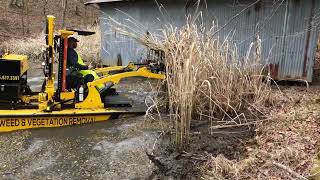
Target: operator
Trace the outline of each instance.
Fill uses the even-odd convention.
[[[99,77],[95,71],[91,70],[89,70],[89,67],[84,63],[82,58],[81,57],[75,50],[77,47],[77,43],[79,42],[76,38],[72,37],[69,37],[68,39],[68,43],[67,62],[67,68],[72,69],[74,69],[80,72],[80,74],[84,77],[89,74],[91,74],[94,78],[94,80],[99,79]]]

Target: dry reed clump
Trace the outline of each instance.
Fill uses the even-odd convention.
[[[177,140],[178,144],[187,144],[189,135],[191,119],[195,118],[204,119],[210,119],[212,129],[215,124],[214,120],[219,119],[227,124],[233,123],[238,124],[245,122],[253,115],[257,115],[269,100],[271,90],[269,85],[263,81],[263,66],[261,63],[261,44],[259,39],[249,47],[247,55],[243,60],[239,59],[234,46],[227,41],[221,42],[218,37],[211,38],[206,35],[211,32],[203,33],[202,29],[193,24],[188,24],[180,30],[168,29],[165,33],[164,51],[166,55],[167,79],[167,83],[170,113],[177,124],[178,134]]]
[[[214,128],[217,119],[225,125],[237,125],[249,121],[253,116],[255,119],[263,113],[263,107],[270,102],[271,93],[271,89],[269,85],[269,77],[262,74],[264,70],[261,60],[261,40],[257,37],[256,42],[252,42],[245,57],[240,59],[236,51],[236,47],[228,40],[219,39],[218,34],[213,32],[218,28],[214,27],[208,30],[202,27],[192,23],[188,23],[180,29],[169,25],[158,34],[149,33],[149,35],[145,35],[134,28],[139,26],[133,19],[128,22],[137,24],[131,26],[120,23],[109,17],[109,24],[117,33],[125,35],[135,39],[151,49],[156,49],[165,53],[165,58],[167,90],[169,105],[169,109],[172,120],[176,123],[177,137],[176,141],[181,147],[188,143],[191,119],[206,119],[211,121],[210,128]]]
[[[5,41],[0,45],[0,49],[2,49],[6,52],[12,53],[16,54],[27,55],[29,59],[29,61],[34,62],[39,62],[43,61],[42,57],[43,49],[45,46],[45,34],[41,33],[39,36],[21,39],[12,39]],[[100,47],[101,38],[100,27],[93,27],[88,29],[97,33],[89,37],[83,36],[76,36],[80,41],[76,50],[88,64],[92,64],[94,66],[101,64]]]

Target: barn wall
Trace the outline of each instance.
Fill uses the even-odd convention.
[[[111,4],[102,5],[101,9],[104,11],[101,17],[102,47],[102,55],[105,64],[112,65],[116,65],[120,54],[124,66],[130,62],[139,62],[146,57],[146,48],[131,38],[121,35],[113,30],[108,24],[106,17],[111,17],[119,22],[132,25],[137,24],[138,28],[134,28],[141,30],[138,32],[145,35],[147,31],[151,32],[160,32],[161,27],[165,26],[163,22],[175,24],[173,25],[178,26],[182,26],[182,22],[185,22],[185,12],[184,3],[178,2],[173,4],[165,7],[165,12],[160,11],[157,5],[154,1],[143,2],[134,2]],[[133,19],[133,21],[137,21],[137,23],[132,23],[127,19]]]
[[[262,41],[262,54],[264,61],[272,70],[271,75],[276,79],[299,79],[311,82],[312,78],[313,66],[316,47],[317,33],[317,24],[316,19],[320,6],[320,2],[316,0],[291,0],[275,3],[271,0],[266,0],[252,6],[241,13],[240,12],[254,2],[253,0],[207,0],[207,4],[203,4],[202,15],[204,22],[209,28],[214,23],[225,28],[219,32],[219,36],[222,40],[226,38],[235,44],[237,48],[239,59],[243,59],[247,52],[251,43],[259,36]],[[100,4],[103,12],[101,19],[101,29],[103,33],[102,42],[102,55],[107,65],[116,65],[120,54],[123,64],[130,62],[139,62],[145,57],[146,51],[145,47],[141,45],[134,40],[120,35],[113,31],[104,19],[109,16],[127,25],[129,15],[138,22],[142,34],[147,31],[152,32],[156,32],[168,22],[180,28],[186,21],[186,13],[193,12],[194,7],[190,6],[186,7],[185,0],[172,0],[163,2],[164,10],[160,11],[154,1],[145,1],[113,3]],[[236,14],[238,16],[233,19]]]

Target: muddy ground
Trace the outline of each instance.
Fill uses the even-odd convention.
[[[232,179],[294,179],[293,175],[269,163],[275,161],[283,164],[307,178],[317,152],[319,127],[319,104],[318,95],[320,91],[320,86],[313,86],[309,89],[304,86],[298,87],[290,85],[280,87],[281,91],[275,90],[279,95],[270,115],[272,119],[264,124],[256,126],[245,126],[236,128],[220,129],[209,134],[208,129],[209,125],[205,122],[193,121],[191,131],[191,145],[185,151],[177,153],[173,143],[176,135],[170,130],[173,126],[169,123],[167,115],[163,114],[161,120],[154,114],[154,119],[149,116],[138,116],[122,119],[117,119],[89,125],[44,129],[36,129],[0,134],[0,179],[201,179],[219,179],[223,178]],[[129,94],[131,99],[138,103],[143,104],[146,97],[155,96],[150,90],[156,87],[157,81],[151,81],[141,78],[133,78],[123,81],[117,87],[119,92]],[[34,70],[29,75],[29,81],[33,90],[40,90],[42,80],[40,66],[33,66]]]
[[[87,125],[57,128],[25,130],[23,131],[0,134],[0,179],[146,179],[151,176],[156,167],[149,159],[146,152],[151,152],[155,145],[160,129],[157,123],[150,123],[143,115],[129,118],[111,120],[106,122]],[[150,95],[149,81],[142,78],[136,78],[123,81],[118,87],[119,92],[130,94],[130,98],[136,102],[143,104],[145,98]],[[35,91],[40,90],[43,77],[39,65],[34,65],[28,76],[31,87]]]
[[[141,125],[138,121],[143,121],[143,116],[129,119],[123,119],[79,127],[68,127],[52,129],[44,129],[32,130],[3,134],[1,135],[0,152],[0,165],[1,179],[136,179],[134,178],[143,179],[148,178],[152,173],[155,167],[149,160],[145,153],[146,150],[150,150],[156,140],[157,134],[150,131],[143,131],[139,130]]]
[[[196,178],[199,170],[194,164],[200,162],[189,154],[184,152],[180,153],[176,153],[173,145],[175,134],[170,132],[171,125],[166,115],[162,113],[162,121],[155,115],[155,121],[151,118],[143,116],[138,116],[129,118],[112,120],[105,122],[80,126],[44,129],[36,129],[0,134],[0,179],[175,179]],[[193,136],[189,153],[206,152],[218,154],[227,152],[230,158],[239,156],[243,150],[242,144],[251,140],[253,135],[251,130],[246,128],[240,129],[236,129],[234,133],[223,135],[225,134],[218,133],[212,136],[207,135],[207,124],[200,123],[195,123],[192,129]],[[129,94],[129,97],[137,103],[143,104],[146,98],[154,95],[150,90],[156,87],[158,81],[148,80],[141,78],[130,78],[123,81],[117,86],[117,90],[121,93]],[[32,70],[28,75],[28,81],[33,91],[40,91],[43,78],[40,65],[32,65]]]

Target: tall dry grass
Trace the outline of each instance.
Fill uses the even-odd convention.
[[[189,142],[191,120],[210,120],[210,127],[209,125],[210,132],[219,121],[220,127],[224,125],[237,125],[248,122],[253,117],[256,119],[263,112],[263,108],[270,102],[271,89],[269,83],[269,77],[263,74],[265,69],[261,57],[261,40],[257,36],[255,42],[251,43],[244,58],[240,58],[236,51],[237,47],[229,40],[220,38],[216,32],[218,26],[213,26],[209,29],[204,28],[204,26],[193,23],[189,20],[183,27],[179,28],[169,25],[162,29],[160,34],[151,33],[148,37],[144,35],[141,30],[134,29],[139,25],[122,24],[111,18],[107,19],[110,26],[119,33],[135,39],[151,49],[157,49],[165,52],[165,61],[167,77],[166,82],[169,108],[171,119],[175,122],[176,132],[176,141],[181,149]],[[130,22],[136,23],[133,19]]]
[[[42,57],[43,49],[45,46],[45,34],[42,33],[37,36],[33,37],[18,39],[10,39],[1,43],[0,45],[0,49],[2,49],[6,52],[24,55],[28,56],[30,62],[39,62],[43,61]],[[96,32],[96,34],[89,36],[79,36],[75,35],[76,38],[80,40],[78,47],[76,50],[88,64],[96,65],[101,63],[100,47],[101,41],[101,36],[100,29],[98,26],[92,27],[86,29]],[[55,59],[57,60],[58,55]]]
[[[172,118],[176,122],[177,136],[177,143],[181,146],[188,144],[191,119],[208,119],[210,122],[210,133],[217,120],[222,121],[226,124],[239,124],[244,123],[253,115],[257,115],[260,110],[269,100],[271,90],[267,83],[263,82],[264,76],[262,75],[264,68],[261,59],[261,42],[259,38],[250,45],[245,59],[240,59],[233,44],[227,41],[222,42],[218,37],[207,37],[212,32],[202,33],[206,30],[194,24],[188,24],[178,31],[172,28],[165,31],[165,47],[167,74],[167,85],[168,89],[170,113],[173,114]]]

